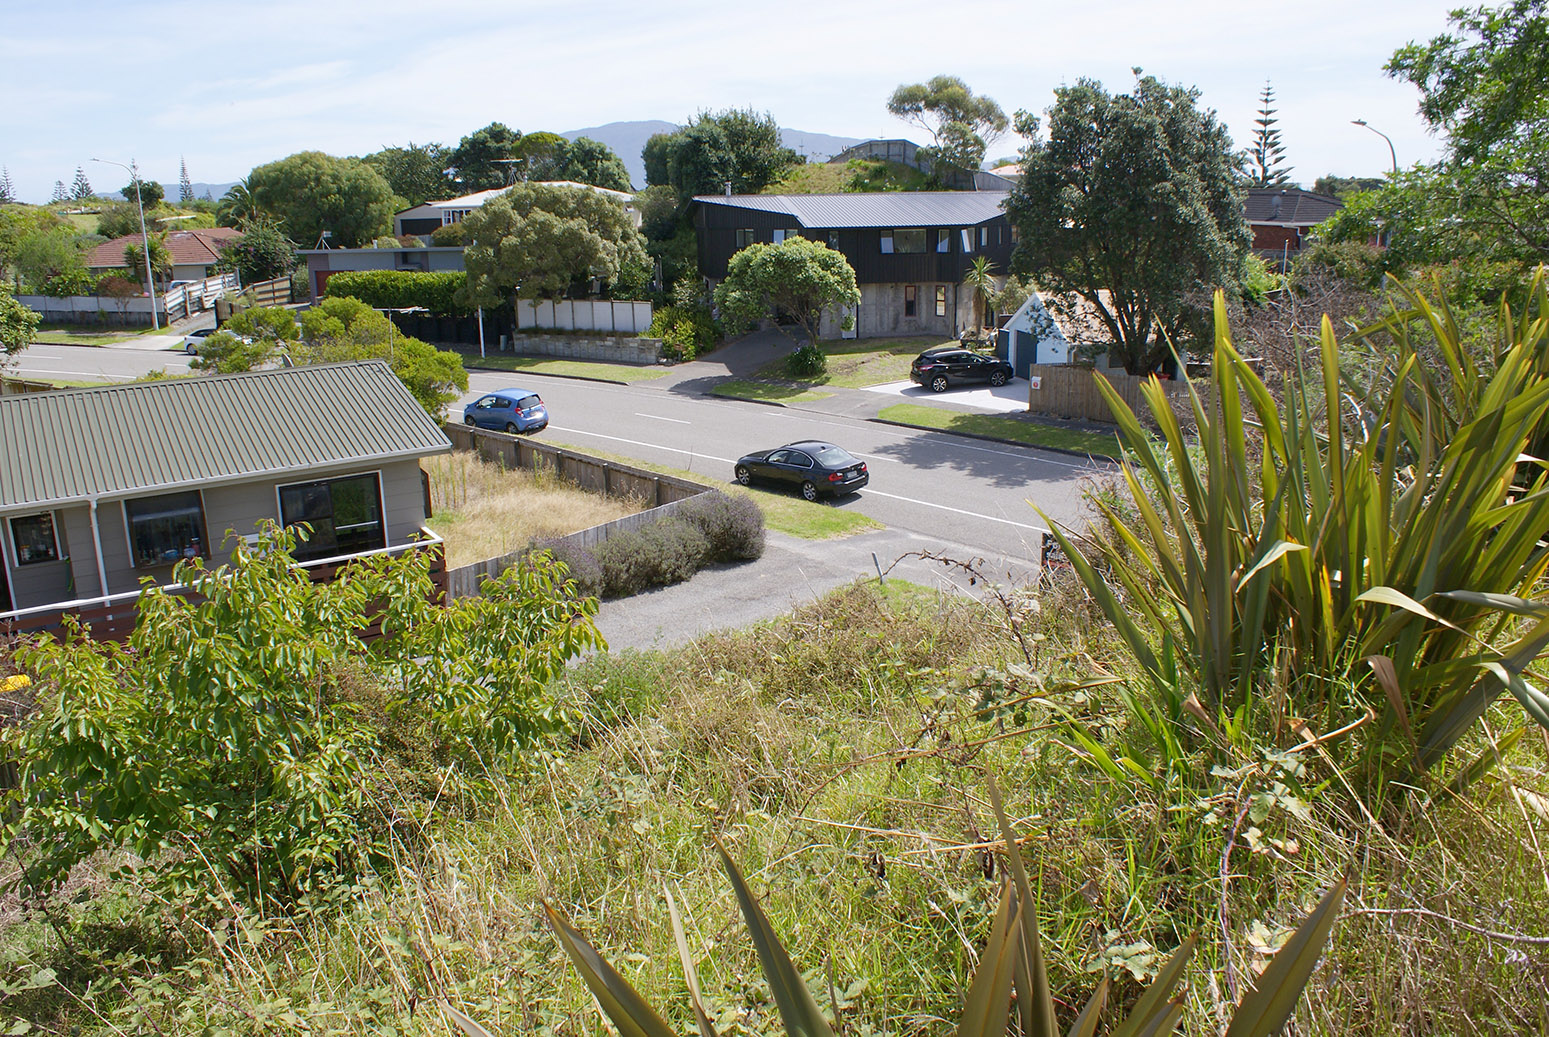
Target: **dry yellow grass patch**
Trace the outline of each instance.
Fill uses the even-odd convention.
[[[565,535],[645,510],[647,503],[639,497],[606,497],[580,488],[550,472],[510,469],[484,461],[471,452],[460,451],[424,460],[422,466],[429,476],[434,517],[427,524],[446,541],[447,566],[454,568],[520,550],[536,538]]]

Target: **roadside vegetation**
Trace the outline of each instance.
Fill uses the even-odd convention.
[[[979,436],[1037,447],[1073,452],[1101,458],[1114,458],[1120,453],[1118,439],[1114,434],[1068,427],[1026,418],[992,414],[954,412],[920,404],[902,403],[883,408],[878,415],[879,419],[913,427]]]
[[[618,384],[631,384],[653,380],[669,373],[665,367],[648,367],[600,362],[550,359],[489,353],[482,357],[461,349],[458,353],[467,369],[514,371],[590,379]]]

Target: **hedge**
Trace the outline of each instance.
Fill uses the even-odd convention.
[[[330,297],[353,297],[377,309],[423,306],[432,316],[468,316],[474,311],[462,298],[466,275],[462,272],[431,272],[373,270],[340,272],[330,275],[323,295]]]

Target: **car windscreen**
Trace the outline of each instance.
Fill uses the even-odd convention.
[[[812,450],[812,454],[821,465],[827,468],[841,468],[858,463],[856,458],[840,447],[829,445]]]
[[[542,404],[540,397],[535,394],[530,394],[521,398],[517,402],[517,407],[522,410],[527,410]]]

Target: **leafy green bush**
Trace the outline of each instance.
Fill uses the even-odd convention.
[[[798,348],[787,358],[785,366],[788,374],[795,378],[811,378],[825,373],[827,368],[826,356],[821,349],[809,343]]]
[[[762,556],[765,548],[765,530],[762,512],[749,497],[733,496],[717,491],[710,491],[689,499],[675,512],[676,517],[697,527],[705,536],[709,544],[709,559],[715,561],[731,561],[754,560]]]
[[[374,309],[422,307],[435,316],[465,316],[473,312],[463,297],[467,277],[461,272],[431,272],[375,270],[339,272],[329,277],[323,296],[337,298],[346,297],[358,299]]]
[[[442,247],[464,246],[469,242],[465,226],[461,221],[437,228],[431,235],[431,242],[433,246]]]
[[[689,360],[713,349],[720,336],[720,331],[708,308],[701,305],[684,305],[675,303],[659,309],[655,312],[648,332],[649,336],[663,339],[664,352],[676,359]]]
[[[596,556],[603,573],[603,596],[609,598],[629,596],[654,587],[668,585],[689,579],[702,567],[709,556],[710,546],[708,539],[696,526],[676,517],[667,517],[635,531],[625,531],[612,535],[597,549]]]
[[[58,298],[91,295],[96,289],[97,279],[84,270],[73,270],[52,276],[42,287],[42,294]]]

